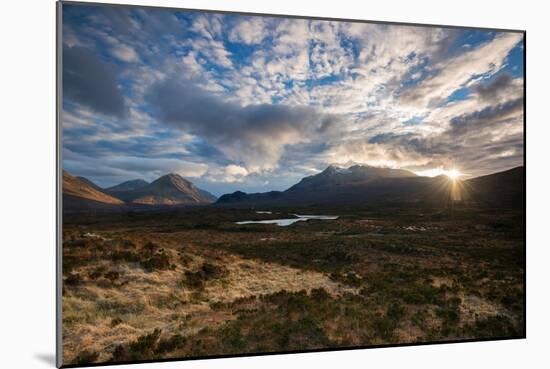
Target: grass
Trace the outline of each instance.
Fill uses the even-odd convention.
[[[476,338],[523,336],[524,259],[522,213],[511,209],[480,209],[458,208],[452,216],[439,209],[412,207],[400,208],[277,209],[272,216],[245,209],[186,209],[161,213],[89,214],[65,216],[63,265],[64,279],[64,357],[71,363],[104,362],[278,351]],[[283,217],[292,212],[340,215],[339,220],[299,222],[289,227],[266,225],[235,225],[238,220]]]

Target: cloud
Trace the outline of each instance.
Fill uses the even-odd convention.
[[[211,40],[221,35],[223,27],[221,19],[224,17],[214,14],[209,15],[197,16],[194,20],[192,24],[192,30],[198,33],[204,37]]]
[[[421,81],[418,85],[406,90],[400,95],[399,102],[403,104],[410,104],[422,107],[433,108],[449,97],[453,92],[461,87],[465,86],[476,76],[487,74],[493,74],[499,71],[504,65],[505,58],[513,47],[517,45],[523,38],[522,34],[516,33],[502,33],[497,35],[494,39],[472,50],[463,53],[455,57],[441,61],[432,67],[435,72],[429,77]]]
[[[522,162],[523,146],[523,97],[517,97],[504,102],[454,116],[444,125],[445,129],[438,132],[406,132],[402,133],[386,132],[375,135],[369,138],[360,138],[344,142],[333,148],[332,154],[342,160],[346,159],[369,164],[405,167],[419,171],[423,171],[438,167],[457,166],[470,175],[477,175],[509,168],[513,162],[517,165]]]
[[[122,44],[121,44],[116,47],[112,51],[114,56],[120,60],[126,62],[138,62],[139,58],[137,54],[133,48],[129,46]]]
[[[498,104],[494,106],[489,106],[481,110],[461,115],[451,119],[451,127],[447,132],[448,135],[455,136],[463,135],[473,130],[475,134],[479,134],[482,131],[488,128],[495,129],[499,129],[495,126],[505,123],[511,119],[517,121],[518,118],[523,116],[523,98],[519,98],[514,100],[510,100],[504,103]]]
[[[177,173],[187,178],[198,178],[204,175],[208,171],[209,167],[206,163],[200,163],[178,159],[162,158],[151,158],[139,156],[109,156],[97,158],[76,153],[71,150],[65,149],[63,155],[63,163],[64,169],[68,170],[71,174],[90,177],[100,185],[111,186],[126,180],[142,178],[151,181],[159,177],[168,173]]]
[[[487,102],[497,102],[507,98],[518,90],[523,89],[523,79],[514,79],[508,74],[501,74],[489,83],[487,84],[479,83],[473,86],[473,89],[481,99]]]
[[[246,168],[236,165],[228,165],[225,169],[225,173],[230,176],[244,176],[248,175],[248,170],[247,172]]]
[[[228,183],[243,182],[245,178],[250,174],[247,169],[241,166],[233,164],[231,164],[224,167],[213,167],[209,169],[206,175],[209,181],[213,182],[224,183]]]
[[[227,51],[222,41],[213,40],[213,39],[200,38],[190,41],[189,43],[196,52],[201,54],[204,58],[203,60],[207,61],[216,65],[230,70],[233,66],[233,64],[230,57],[231,53]]]
[[[77,46],[71,47],[65,46],[63,49],[63,88],[64,98],[95,110],[100,113],[120,117],[124,115],[126,110],[125,104],[122,92],[118,86],[117,79],[114,67],[100,59],[98,54],[89,49]]]
[[[323,114],[311,107],[263,104],[242,106],[234,102],[225,101],[219,96],[205,91],[187,82],[169,78],[151,87],[147,95],[147,101],[154,109],[155,116],[162,122],[203,138],[212,143],[231,159],[245,164],[248,171],[253,172],[274,169],[286,145],[291,145],[311,140],[311,138],[331,131],[332,127],[340,121],[336,116]]]
[[[257,17],[252,17],[240,21],[237,25],[233,27],[229,33],[228,39],[233,42],[238,42],[243,43],[249,45],[258,44],[262,42],[268,35],[267,29],[263,18]]]
[[[470,174],[484,174],[522,163],[523,143],[523,79],[514,77],[522,62],[515,54],[521,41],[522,34],[439,28],[230,15],[162,10],[86,7],[86,18],[78,6],[67,6],[63,21],[67,69],[64,108],[64,147],[71,152],[70,167],[75,170],[79,161],[92,174],[94,166],[104,182],[141,173],[149,179],[155,175],[153,166],[158,165],[160,171],[182,171],[206,188],[211,184],[217,193],[239,189],[286,188],[304,176],[322,169],[329,163],[345,164],[350,162],[399,167],[419,170],[442,167],[454,162]],[[150,159],[148,166],[136,165],[140,158]],[[460,97],[449,99],[459,89]],[[415,125],[404,123],[417,118]]]

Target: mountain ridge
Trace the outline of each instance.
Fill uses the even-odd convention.
[[[392,203],[418,203],[423,202],[437,204],[446,204],[449,200],[451,190],[453,185],[463,186],[460,200],[497,205],[500,201],[503,205],[520,204],[524,191],[518,183],[523,176],[523,167],[513,168],[509,170],[461,181],[454,182],[446,176],[442,175],[435,177],[423,177],[406,170],[355,165],[348,168],[341,168],[331,165],[318,174],[304,178],[296,184],[283,191],[274,191],[248,194],[240,191],[220,196],[216,203],[218,205],[290,205],[294,204],[307,205],[350,205]],[[503,190],[497,189],[500,183]],[[486,188],[492,186],[491,190]]]
[[[170,173],[160,177],[146,186],[132,191],[132,197],[130,201],[135,204],[152,205],[179,205],[206,204],[214,202],[217,198],[208,192],[198,188],[191,182],[179,175],[174,173]]]
[[[217,198],[208,192],[195,186],[193,183],[174,173],[167,174],[150,183],[140,179],[126,181],[114,186],[103,189],[84,177],[76,177],[63,170],[63,188],[64,210],[72,211],[85,210],[109,210],[139,207],[166,206],[206,205],[214,202]]]

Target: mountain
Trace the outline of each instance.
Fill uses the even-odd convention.
[[[90,181],[85,178],[72,176],[67,172],[63,170],[63,181],[62,185],[63,199],[63,210],[86,210],[103,209],[119,207],[124,204],[124,202],[104,192]]]
[[[113,192],[119,192],[135,190],[146,186],[150,183],[146,181],[141,179],[134,179],[136,180],[131,180],[123,182],[119,184],[105,189],[106,191]]]
[[[284,192],[278,191],[273,191],[262,193],[256,193],[248,194],[241,191],[237,191],[231,194],[225,194],[220,197],[216,202],[218,204],[242,204],[262,202],[276,202],[280,200],[284,200]]]
[[[131,180],[123,182],[119,184],[105,189],[105,192],[111,195],[121,199],[127,201],[132,198],[133,191],[141,189],[150,184],[148,182],[142,179],[134,179],[136,180]]]
[[[91,187],[99,191],[104,192],[105,192],[101,187],[97,185],[92,181],[86,178],[81,176],[77,176],[76,178],[77,178],[89,185]]]
[[[332,165],[320,173],[306,177],[285,191],[275,191],[263,193],[246,194],[240,191],[222,196],[218,199],[217,204],[250,204],[263,203],[279,205],[287,205],[296,204],[307,205],[330,204],[334,205],[364,203],[381,202],[390,200],[399,201],[409,198],[426,186],[429,180],[425,177],[419,177],[415,174],[406,170],[355,165],[348,168],[342,168]]]
[[[321,173],[303,178],[300,182],[288,189],[287,191],[299,191],[303,190],[312,191],[317,191],[321,190],[326,191],[336,190],[340,187],[359,186],[364,186],[371,182],[381,179],[400,178],[408,178],[417,177],[416,174],[406,170],[355,165],[348,168],[341,168],[331,165]]]
[[[505,171],[475,178],[465,181],[465,191],[469,200],[488,205],[500,205],[523,206],[525,199],[525,171],[523,166]]]
[[[220,205],[239,205],[244,206],[267,205],[275,206],[280,205],[359,205],[389,203],[417,203],[446,204],[449,200],[450,194],[454,186],[458,186],[461,190],[460,200],[473,201],[479,203],[494,205],[500,201],[505,205],[513,205],[518,198],[523,198],[523,191],[519,185],[523,183],[523,168],[514,170],[454,183],[447,177],[442,175],[437,177],[423,177],[406,170],[357,165],[347,168],[341,168],[334,166],[330,166],[318,174],[304,178],[298,183],[284,191],[277,191],[249,194],[239,191],[221,196],[216,203]]]
[[[161,177],[151,183],[133,190],[127,191],[123,191],[122,197],[128,202],[133,204],[150,205],[197,205],[208,204],[216,201],[216,197],[204,190],[197,188],[194,184],[177,174],[172,173]]]

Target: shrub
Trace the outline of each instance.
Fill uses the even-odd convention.
[[[331,273],[329,277],[330,277],[331,280],[342,283],[348,285],[352,287],[359,287],[361,284],[362,279],[354,272],[350,271],[344,275],[337,273]]]
[[[124,251],[113,251],[110,256],[112,261],[117,262],[123,261],[128,262],[138,262],[142,259],[141,258],[140,254],[134,251],[122,250]]]
[[[393,321],[393,322],[398,323],[400,319],[404,316],[405,310],[398,302],[395,302],[391,303],[387,310],[386,315],[387,317]]]
[[[187,340],[186,337],[179,334],[176,334],[167,339],[160,339],[157,345],[156,352],[157,353],[161,354],[163,353],[170,352],[181,347],[185,344]]]
[[[152,242],[147,242],[143,247],[144,252],[148,255],[150,256],[153,255],[158,246],[158,245]]]
[[[321,287],[322,288],[312,289],[311,292],[311,296],[314,301],[318,303],[323,302],[329,299],[330,299],[330,295],[325,289]]]
[[[112,327],[114,327],[122,323],[124,321],[118,317],[116,317],[112,319],[110,325]]]
[[[488,317],[483,320],[477,320],[475,323],[476,337],[496,337],[500,338],[505,337],[513,337],[519,335],[511,320],[507,317],[500,315],[496,315],[498,316]]]
[[[128,355],[131,360],[143,360],[155,358],[155,354],[157,343],[162,332],[163,331],[157,328],[152,332],[141,336],[135,341],[130,342],[128,346]]]
[[[186,271],[184,274],[184,278],[183,285],[195,289],[200,289],[204,288],[204,284],[209,280],[223,277],[227,272],[224,268],[205,262],[196,272],[190,271]]]
[[[65,282],[68,285],[75,286],[81,283],[82,281],[80,274],[76,273],[71,273],[66,277]]]
[[[111,358],[109,361],[127,361],[129,360],[129,356],[128,349],[127,345],[120,344],[116,346]]]
[[[104,275],[104,276],[112,282],[113,282],[119,278],[120,274],[118,272],[114,271],[109,271],[109,272]]]
[[[394,331],[397,327],[401,319],[404,315],[405,311],[404,309],[398,302],[394,301],[388,307],[385,315],[376,317],[373,322],[373,326],[376,335],[388,342],[394,341]]]
[[[148,259],[140,262],[141,265],[146,271],[151,272],[155,270],[162,270],[169,269],[171,265],[170,264],[170,258],[168,254],[162,253],[157,253],[152,256]]]
[[[225,327],[221,330],[221,339],[224,345],[231,349],[236,350],[240,350],[242,349],[247,345],[244,339],[238,326],[234,324],[230,324]]]
[[[205,282],[202,275],[200,271],[194,272],[190,271],[186,271],[184,274],[184,279],[183,284],[188,287],[190,288],[197,289],[202,289],[204,286],[204,282]]]
[[[79,365],[83,365],[95,362],[98,358],[99,357],[99,353],[92,351],[84,350],[78,354],[74,360],[74,364]]]
[[[98,267],[91,272],[88,275],[90,279],[95,280],[102,276],[105,271],[105,267],[101,266],[102,267]]]
[[[122,303],[116,300],[106,299],[99,299],[95,302],[97,312],[111,315],[118,314],[122,315],[127,314],[136,314],[141,312],[145,309],[145,305],[140,302],[126,303]]]

